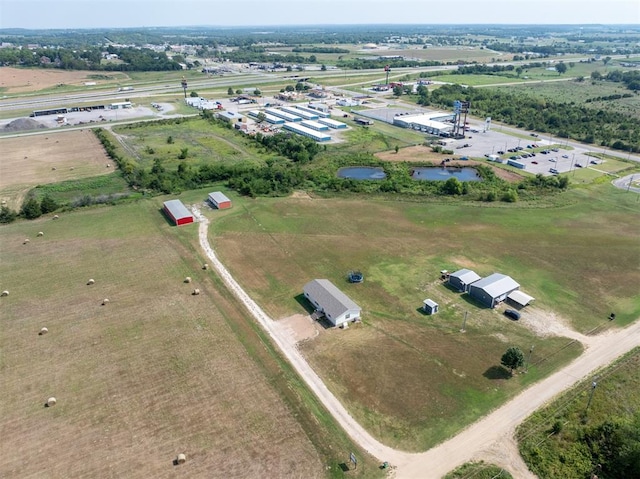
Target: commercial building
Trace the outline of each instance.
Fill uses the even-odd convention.
[[[194,221],[194,217],[180,200],[176,199],[174,200],[170,200],[163,203],[163,210],[168,217],[178,226],[195,222]]]
[[[435,135],[440,135],[452,132],[454,127],[453,123],[445,122],[445,120],[450,120],[449,115],[437,112],[433,112],[433,113],[401,115],[396,115],[393,120],[393,124],[400,127],[409,128]]]
[[[265,108],[265,113],[284,119],[287,122],[299,122],[303,120],[300,116],[294,115],[278,109],[274,108]]]
[[[243,120],[243,115],[234,112],[228,111],[222,111],[216,114],[217,118],[226,121],[230,123],[235,123],[242,122]]]
[[[348,126],[344,123],[334,120],[330,118],[318,118],[318,123],[328,126],[333,129],[346,129],[347,127]]]
[[[284,123],[284,129],[291,131],[297,134],[311,138],[316,141],[320,142],[327,141],[331,141],[331,136],[314,130],[310,128],[305,127],[299,124],[290,122],[292,123]]]
[[[225,195],[221,192],[217,191],[215,192],[209,193],[208,198],[211,204],[218,209],[226,209],[232,206],[231,200]]]
[[[499,273],[495,273],[487,277],[477,281],[469,285],[468,290],[469,295],[492,309],[499,303],[505,300],[510,293],[519,289],[520,285],[509,276]]]
[[[310,128],[317,131],[327,131],[329,130],[329,126],[323,124],[318,121],[305,120],[300,123],[300,124],[305,127]]]
[[[284,106],[280,108],[281,110],[291,114],[296,115],[300,117],[305,120],[318,120],[319,116],[316,111],[312,113],[301,108]]]
[[[361,314],[361,308],[352,300],[327,279],[315,279],[306,284],[303,289],[304,295],[312,304],[317,312],[323,313],[326,318],[335,326],[339,326],[345,323],[359,319]]]
[[[265,121],[272,124],[279,125],[284,125],[286,121],[282,118],[277,117],[273,115],[256,110],[252,110],[248,112],[248,116],[252,117],[252,118],[256,119],[258,118],[260,113],[264,114]]]

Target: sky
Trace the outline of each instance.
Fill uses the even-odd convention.
[[[640,24],[640,0],[399,0],[140,0],[0,0],[0,28],[27,28],[40,29],[63,28],[103,28],[204,25],[220,26],[330,25],[336,24],[523,24]]]

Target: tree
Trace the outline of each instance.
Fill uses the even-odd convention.
[[[23,204],[21,209],[21,213],[25,218],[30,219],[34,219],[40,217],[42,214],[41,208],[39,202],[33,197],[29,197]]]
[[[253,93],[255,96],[259,96],[261,95],[261,91],[260,90],[256,88]]]
[[[174,142],[174,140],[172,136],[168,136],[167,141],[168,144],[173,144]]]
[[[262,123],[266,120],[266,116],[264,112],[259,112],[256,117],[256,120],[255,120],[258,124]]]
[[[227,93],[230,97],[231,96],[234,94],[234,91],[232,87],[229,87],[227,91]]]
[[[602,74],[598,71],[596,70],[591,73],[591,79],[597,81],[602,79]]]
[[[60,205],[49,195],[47,194],[42,197],[40,204],[41,212],[45,214],[52,212],[58,209]]]
[[[403,87],[399,85],[395,85],[393,89],[393,95],[397,97],[400,97],[403,93]]]
[[[17,217],[17,213],[6,206],[5,207],[4,205],[0,207],[0,223],[9,223],[13,222],[16,218]]]
[[[178,157],[180,159],[186,159],[188,154],[188,149],[189,148],[185,147],[183,148],[182,148],[180,153]]]
[[[506,351],[501,358],[501,364],[506,367],[510,369],[511,374],[513,374],[513,371],[524,364],[524,354],[519,348],[515,347],[509,347]]]
[[[326,65],[324,64],[322,64],[321,67],[321,71],[326,71],[327,69]]]
[[[239,95],[243,93],[242,89],[238,89],[234,92]]]
[[[295,91],[295,87],[292,85],[288,85],[285,87],[285,91],[290,92],[291,92]]]
[[[443,189],[445,194],[452,195],[461,195],[463,192],[463,186],[461,182],[455,177],[450,177],[444,184]]]
[[[560,75],[566,73],[566,72],[568,68],[566,64],[562,62],[560,62],[555,65],[555,69]]]
[[[299,82],[296,83],[295,88],[296,91],[300,91],[304,90],[304,83],[299,81]]]
[[[194,91],[191,91],[190,96],[190,97],[194,98],[199,97],[198,93]]]

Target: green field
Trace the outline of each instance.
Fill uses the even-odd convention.
[[[28,222],[21,221],[0,227],[0,288],[11,293],[2,299],[1,367],[5,399],[2,404],[0,448],[5,451],[0,471],[3,478],[35,477],[47,470],[47,477],[176,477],[172,460],[182,451],[188,456],[183,472],[196,477],[346,477],[341,467],[352,450],[358,454],[360,467],[347,477],[379,477],[375,461],[351,443],[271,344],[260,329],[222,285],[216,275],[201,268],[204,259],[197,244],[197,224],[178,228],[171,226],[159,210],[162,198],[110,207],[91,208],[63,214],[55,222],[49,218]],[[207,192],[195,191],[180,197],[185,202],[201,202]],[[42,405],[52,395],[59,403],[52,409]],[[203,292],[198,297],[190,294],[195,286]],[[38,336],[41,327],[48,327],[48,335]],[[192,277],[192,284],[183,283],[185,276]],[[86,285],[89,278],[95,279],[95,285]],[[101,307],[104,297],[111,301]]]
[[[364,322],[346,331],[330,331],[303,345],[303,350],[337,396],[369,431],[390,445],[411,450],[423,450],[443,440],[580,353],[575,344],[566,349],[567,339],[540,336],[532,331],[540,318],[569,323],[582,333],[605,324],[608,313],[615,310],[622,325],[640,316],[639,272],[627,265],[638,264],[640,225],[635,197],[604,184],[591,190],[576,190],[566,194],[563,207],[549,208],[487,207],[363,199],[277,199],[242,202],[212,230],[219,253],[243,285],[273,317],[279,318],[306,311],[298,299],[303,285],[312,278],[329,278],[364,308]],[[440,269],[453,270],[469,266],[483,276],[499,270],[514,277],[536,301],[519,324],[508,321],[499,312],[483,308],[445,287],[438,278]],[[506,379],[498,359],[508,345],[535,346],[534,364],[529,375]],[[441,305],[441,312],[430,318],[418,312],[424,298],[431,298]],[[365,272],[365,283],[357,286],[346,284],[345,273],[354,267]],[[458,333],[468,311],[467,334]]]
[[[582,479],[594,473],[603,478],[639,477],[640,467],[638,460],[638,442],[637,425],[639,421],[640,387],[640,349],[636,349],[604,370],[598,372],[597,377],[583,381],[543,409],[539,410],[518,427],[517,434],[520,451],[530,470],[540,477],[571,479]],[[630,445],[624,444],[615,426],[622,424],[632,424],[635,418],[635,442],[629,440]],[[623,458],[631,456],[631,466],[624,472],[612,470],[611,463],[625,463]],[[591,386],[594,379],[597,387]],[[594,445],[589,448],[589,441]]]

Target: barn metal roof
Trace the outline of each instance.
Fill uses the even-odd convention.
[[[360,310],[361,308],[352,300],[327,279],[315,279],[306,284],[302,290],[320,304],[325,313],[335,318],[347,311],[355,309]]]
[[[450,277],[454,277],[459,279],[462,282],[466,284],[470,284],[481,279],[479,275],[473,271],[468,269],[462,269],[450,274]]]
[[[522,306],[525,306],[535,299],[531,296],[521,291],[517,290],[512,292],[508,295],[508,299],[509,299]]]
[[[221,192],[218,191],[214,192],[210,192],[208,196],[214,201],[219,204],[220,203],[230,201],[230,199],[224,194]]]
[[[509,276],[499,273],[495,273],[476,282],[471,285],[472,288],[478,288],[483,290],[492,297],[495,298],[519,288],[521,286]]]
[[[179,199],[175,199],[171,200],[162,203],[176,220],[187,217],[192,217],[191,213]]]

